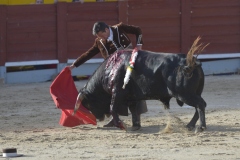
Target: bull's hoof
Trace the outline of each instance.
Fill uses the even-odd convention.
[[[119,122],[119,123],[117,127],[121,129],[122,130],[128,131],[127,130],[127,126],[124,122],[120,121]]]
[[[203,132],[206,128],[207,127],[197,127],[195,131],[195,133]]]
[[[164,109],[166,110],[170,109],[169,105],[164,105]]]
[[[193,131],[195,127],[196,126],[187,125],[186,127],[188,130],[189,131]]]
[[[139,125],[137,126],[132,126],[131,131],[136,131],[141,129],[141,126]]]
[[[105,114],[105,115],[108,119],[111,115],[112,114]]]
[[[114,122],[112,118],[107,124],[102,127],[114,127],[114,125],[115,127]]]

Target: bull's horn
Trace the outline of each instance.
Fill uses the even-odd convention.
[[[77,97],[77,99],[75,104],[74,113],[73,111],[72,115],[76,115],[75,114],[79,108],[81,104],[82,98],[83,100],[81,93],[79,93]]]

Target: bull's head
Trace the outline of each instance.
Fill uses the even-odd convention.
[[[109,111],[109,108],[108,110],[110,104],[108,105],[105,104],[106,100],[101,100],[103,101],[95,100],[97,99],[92,96],[93,95],[89,96],[81,91],[79,93],[76,101],[74,110],[73,115],[75,114],[80,107],[81,105],[85,107],[87,109],[92,112],[92,113],[99,121],[103,121],[105,117],[106,113],[107,115]]]

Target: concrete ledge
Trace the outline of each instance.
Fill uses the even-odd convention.
[[[58,67],[54,68],[45,69],[40,67],[40,69],[33,70],[15,71],[7,72],[8,67],[15,67],[30,66],[49,65],[53,64],[58,65],[59,61],[57,60],[44,60],[40,61],[31,61],[13,62],[6,62],[4,67],[5,73],[4,75],[5,83],[31,83],[48,81],[52,79],[53,75],[56,75],[58,71],[57,68]]]
[[[58,64],[60,62],[57,60],[41,60],[39,61],[28,61],[14,62],[6,62],[5,65],[7,67],[20,66],[24,66],[39,65],[54,64]]]
[[[102,58],[95,58],[91,59],[85,62],[84,64],[93,63],[101,63],[105,60]],[[76,60],[74,59],[68,59],[67,63],[70,64],[71,64]]]
[[[4,66],[0,66],[0,77],[1,79],[5,79],[6,69],[6,67]]]
[[[73,63],[74,61],[73,59],[69,59],[66,63],[59,63],[58,60],[37,61],[17,62],[7,62],[4,66],[0,66],[0,83],[31,83],[49,81],[53,79],[57,74],[61,72],[63,68]],[[218,54],[217,58],[216,55],[211,55],[203,57],[197,58],[201,60],[202,60],[202,67],[205,75],[223,74],[234,73],[238,73],[240,69],[240,58],[240,54],[235,54],[231,55],[225,54]],[[92,59],[88,61],[79,67],[72,70],[72,76],[91,76],[104,60],[99,58],[100,59]],[[45,64],[56,64],[57,66],[56,68],[46,69],[32,70],[26,71],[10,72],[6,73],[7,67],[21,66],[36,65],[43,65]],[[204,61],[205,59],[206,57],[208,61]]]
[[[95,71],[100,65],[104,60],[105,59],[100,58],[98,59],[92,59],[85,62],[85,63],[78,67],[73,69],[72,71],[72,75],[74,76],[85,75],[92,75]],[[70,65],[76,60],[70,59],[67,61],[68,65]]]
[[[204,73],[204,75],[209,75],[220,74],[233,73],[237,73],[239,68],[240,68],[240,58],[235,58],[237,59],[231,59],[219,60],[215,60],[206,62],[202,62],[202,66]]]
[[[53,78],[51,77],[56,74],[57,70],[58,69],[46,69],[44,70],[37,70],[27,71],[15,72],[11,72],[6,74],[6,83],[10,84],[15,83],[31,83],[44,82],[49,81]]]
[[[0,78],[0,86],[4,84],[5,83],[3,78]]]
[[[199,59],[218,59],[233,58],[240,58],[240,53],[224,53],[220,54],[202,54],[198,55],[197,59],[198,58]]]

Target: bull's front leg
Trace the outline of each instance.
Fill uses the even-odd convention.
[[[195,113],[192,119],[191,120],[187,125],[188,130],[191,131],[195,128],[196,122],[197,122],[199,118],[199,114],[197,108],[195,108]]]
[[[200,124],[198,128],[197,128],[195,132],[201,132],[205,130],[206,128],[205,113],[205,108],[197,108],[199,115],[200,120]]]
[[[124,122],[122,122],[119,118],[119,116],[117,112],[116,113],[116,108],[114,104],[116,103],[116,94],[115,92],[112,96],[110,108],[110,112],[112,116],[114,124],[114,126],[115,126],[123,130],[127,130],[127,128]]]
[[[114,125],[119,128],[123,130],[127,130],[127,128],[124,122],[123,122],[119,119],[119,115],[114,111],[112,109],[111,113],[113,118]]]

